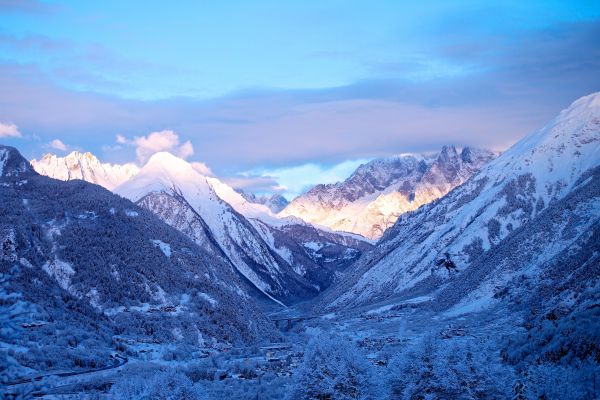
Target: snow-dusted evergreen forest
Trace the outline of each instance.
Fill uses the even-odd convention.
[[[379,160],[360,167],[346,182],[317,187],[288,205],[235,191],[215,177],[207,177],[173,154],[157,153],[141,169],[101,163],[92,154],[73,153],[66,157],[49,156],[30,163],[14,148],[0,145],[0,392],[4,398],[191,399],[594,399],[600,397],[600,92],[578,99],[545,126],[498,155],[487,151],[445,147],[441,155]],[[397,209],[394,223],[378,241],[312,223],[337,204],[339,213],[365,208],[363,199],[374,193],[399,196],[410,204],[420,192],[419,205]],[[291,215],[303,204],[302,213],[315,213],[305,220]],[[373,219],[367,219],[364,229],[371,232]]]

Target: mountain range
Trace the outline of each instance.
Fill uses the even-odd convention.
[[[181,361],[215,356],[184,371],[206,385],[242,385],[262,368],[282,374],[262,375],[279,387],[290,375],[305,376],[322,372],[315,386],[354,364],[364,377],[388,375],[394,383],[388,394],[427,393],[450,399],[467,387],[472,398],[499,398],[486,394],[511,392],[517,398],[539,398],[521,393],[550,393],[555,387],[592,398],[598,391],[593,385],[600,355],[598,324],[600,309],[600,92],[578,99],[543,128],[527,136],[500,155],[486,150],[447,146],[435,155],[405,155],[372,161],[359,167],[345,182],[317,186],[278,211],[284,202],[240,193],[215,177],[203,175],[188,162],[167,152],[154,153],[143,167],[103,164],[89,153],[74,152],[64,157],[50,156],[29,162],[13,147],[0,146],[0,379],[52,371],[55,378],[75,367],[95,374],[97,392],[106,393],[105,369],[116,368],[113,355],[117,350],[136,360],[132,368],[112,371],[127,378],[146,361],[183,367]],[[260,358],[237,352],[268,343],[261,368],[246,367]],[[289,344],[276,343],[284,338],[294,342],[284,358],[273,355]],[[290,334],[279,331],[273,321],[286,320]],[[368,349],[368,358],[353,347],[353,340]],[[333,330],[354,340],[328,337]],[[304,323],[304,329],[293,329],[293,323]],[[29,380],[11,382],[14,388]],[[302,352],[304,366],[297,366]],[[306,347],[305,336],[314,338]]]
[[[592,165],[596,149],[593,134],[597,99],[593,96],[578,101],[544,129],[526,138],[501,155],[487,150],[465,147],[459,151],[453,146],[445,146],[437,154],[403,155],[375,160],[360,166],[346,181],[317,186],[295,199],[277,214],[284,201],[277,198],[260,197],[236,191],[218,179],[201,175],[187,162],[168,153],[156,153],[143,168],[103,164],[90,154],[74,152],[64,158],[46,155],[43,162],[32,161],[32,166],[47,174],[65,179],[82,179],[109,186],[120,180],[122,184],[111,187],[113,191],[148,209],[197,243],[204,251],[237,271],[247,290],[254,290],[277,303],[290,304],[313,297],[326,290],[317,303],[326,308],[354,306],[380,300],[387,297],[422,291],[434,292],[458,271],[471,270],[475,261],[480,262],[517,231],[570,192],[569,182],[576,182]],[[359,235],[372,239],[381,238],[375,248]],[[436,266],[453,265],[452,271]]]
[[[469,179],[476,171],[495,157],[496,153],[490,151],[466,147],[460,152],[453,146],[444,146],[438,154],[412,155],[402,155],[388,158],[376,159],[358,167],[352,175],[343,182],[318,185],[292,201],[279,215],[284,216],[296,216],[309,222],[328,227],[334,230],[356,233],[371,239],[379,239],[389,227],[395,223],[399,216],[443,196]]]
[[[443,195],[467,179],[480,167],[496,155],[492,152],[465,147],[460,153],[452,146],[445,146],[439,154],[424,156],[407,155],[373,161],[359,167],[346,181],[329,185],[319,185],[281,209],[287,201],[280,196],[259,196],[237,191],[215,177],[202,175],[187,162],[169,153],[156,153],[141,169],[132,164],[123,165],[102,163],[90,153],[73,152],[64,157],[48,154],[39,161],[31,160],[31,166],[39,173],[62,180],[80,179],[103,186],[149,210],[190,238],[207,253],[230,265],[247,285],[246,289],[262,300],[266,298],[278,304],[290,304],[314,297],[334,283],[347,267],[372,247],[372,243],[362,237],[377,238],[402,214]]]
[[[344,234],[313,226],[297,218],[282,218],[275,215],[270,208],[279,201],[277,196],[266,198],[241,194],[216,178],[202,175],[187,162],[169,153],[155,153],[141,169],[130,165],[114,165],[102,163],[89,153],[72,152],[64,158],[46,154],[41,161],[32,160],[31,165],[43,174],[63,180],[81,179],[101,185],[153,212],[166,222],[191,238],[209,254],[232,266],[251,287],[246,288],[279,304],[288,304],[314,297],[334,281],[338,273],[342,271],[366,250],[372,247],[371,243],[357,235]],[[106,177],[120,177],[111,180]],[[120,185],[113,185],[120,180]]]

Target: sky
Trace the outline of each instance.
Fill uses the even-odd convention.
[[[16,146],[27,158],[38,158],[48,151],[62,155],[74,150],[90,151],[106,162],[144,162],[154,151],[169,150],[241,189],[257,192],[279,192],[291,198],[315,184],[342,180],[368,159],[412,152],[434,152],[446,144],[480,146],[502,151],[527,134],[539,128],[578,97],[600,90],[600,1],[350,1],[130,1],[72,1],[0,0],[0,143]]]

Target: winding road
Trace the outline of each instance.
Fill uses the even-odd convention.
[[[41,381],[45,378],[52,377],[56,377],[63,378],[96,373],[113,369],[116,369],[121,367],[128,363],[129,359],[118,354],[113,358],[117,360],[117,363],[104,367],[82,371],[61,372],[53,373],[26,378],[19,379],[3,384],[7,387],[12,387],[24,384]],[[31,395],[38,397],[43,395],[43,393],[36,392]],[[11,393],[6,393],[6,395],[11,395]]]

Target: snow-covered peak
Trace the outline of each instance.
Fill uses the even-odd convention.
[[[119,194],[130,199],[135,202],[150,193],[173,189],[179,192],[183,192],[187,193],[186,198],[208,204],[217,197],[208,183],[206,178],[194,169],[190,163],[168,152],[160,152],[154,154],[140,170],[138,174],[113,190]]]
[[[99,160],[91,153],[89,152],[85,152],[73,151],[65,157],[66,159],[71,160],[76,160],[85,159],[87,160],[91,163],[100,164]],[[53,156],[53,155],[49,153],[45,156]],[[54,157],[56,157],[55,154]]]
[[[566,114],[575,115],[581,114],[583,112],[591,111],[597,114],[600,112],[600,92],[596,92],[582,97],[576,100],[566,109],[561,112],[558,118],[564,118]]]
[[[110,190],[137,174],[139,168],[133,164],[125,164],[121,165],[117,164],[101,163],[92,153],[88,152],[83,153],[78,151],[74,151],[64,157],[60,157],[54,154],[46,154],[39,160],[31,160],[32,167],[39,173],[56,179],[65,180],[79,179],[100,185]]]
[[[287,206],[289,202],[285,197],[279,194],[273,194],[267,197],[266,196],[258,197],[258,201],[270,208],[275,213],[279,212]]]
[[[529,174],[534,178],[540,196],[546,200],[550,200],[571,189],[571,186],[582,173],[592,167],[598,165],[600,150],[600,93],[595,93],[579,99],[561,113],[544,128],[527,136],[509,149],[502,155],[482,169],[478,175],[487,177],[492,185],[497,185],[501,182],[511,180],[518,176]]]
[[[188,172],[192,170],[199,174],[192,166],[190,163],[176,156],[169,152],[157,152],[151,156],[143,168],[148,168],[152,166],[158,166],[165,169],[175,172]]]
[[[216,246],[220,249],[216,254],[223,254],[239,272],[260,291],[276,302],[313,290],[310,285],[294,274],[290,267],[271,248],[252,223],[244,217],[243,212],[269,221],[277,221],[268,208],[263,206],[249,203],[230,187],[215,178],[208,178],[200,173],[188,162],[168,153],[157,153],[151,157],[136,176],[115,189],[115,192],[155,212],[171,224],[184,232],[202,246]]]

